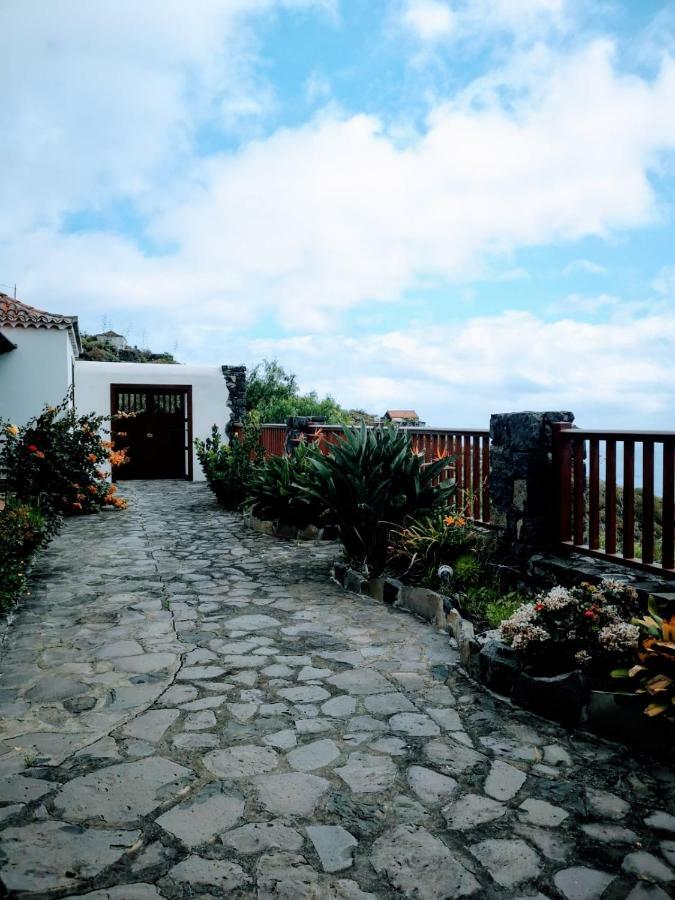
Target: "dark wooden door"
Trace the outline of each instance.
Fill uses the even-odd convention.
[[[113,480],[173,478],[191,478],[191,391],[189,386],[176,387],[125,385],[113,385],[111,401],[113,415],[122,414],[113,420],[113,438],[115,449],[126,449],[129,462],[113,470]]]

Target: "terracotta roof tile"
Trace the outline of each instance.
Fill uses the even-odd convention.
[[[81,350],[78,323],[77,317],[47,312],[28,305],[3,293],[0,293],[0,326],[10,327],[41,328],[69,330],[76,353]]]
[[[395,418],[406,419],[413,419],[417,420],[419,417],[415,410],[387,410],[385,415],[393,419]]]

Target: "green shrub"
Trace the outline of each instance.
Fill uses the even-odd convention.
[[[327,457],[312,459],[314,474],[313,484],[307,487],[307,494],[313,501],[323,503],[340,531],[341,539],[348,557],[372,575],[383,573],[387,561],[390,531],[412,517],[427,514],[440,507],[444,507],[454,486],[452,482],[433,484],[447,464],[445,458],[425,466],[422,455],[413,452],[409,433],[392,427],[362,428],[346,428],[339,442],[331,446]]]
[[[0,512],[0,612],[6,611],[19,597],[25,586],[25,568],[31,555],[50,535],[53,527],[52,522],[37,508],[11,500]]]
[[[313,483],[314,473],[312,461],[321,457],[321,451],[316,444],[300,443],[291,456],[268,456],[256,469],[251,480],[247,501],[256,516],[301,528],[311,524],[317,524],[323,520],[326,504],[312,495],[309,489]]]
[[[439,586],[438,570],[441,565],[451,565],[457,571],[457,560],[467,556],[473,560],[472,551],[480,544],[481,534],[463,517],[437,512],[409,522],[392,530],[388,566],[389,571],[398,577],[414,583],[421,583],[434,588]]]
[[[240,509],[246,500],[256,473],[264,457],[264,450],[261,442],[259,425],[255,419],[248,417],[241,437],[233,436],[228,444],[222,438],[217,425],[213,425],[211,436],[205,440],[195,439],[197,454],[209,485],[222,505],[231,510]]]
[[[4,469],[7,492],[21,501],[37,507],[48,516],[79,514],[98,511],[104,504],[123,508],[127,503],[116,496],[115,486],[109,484],[106,473],[99,468],[110,460],[120,465],[125,459],[123,452],[115,452],[111,443],[102,440],[101,430],[108,417],[92,415],[76,415],[70,395],[56,407],[46,406],[42,413],[21,427],[2,421],[5,438],[0,455],[0,469]]]

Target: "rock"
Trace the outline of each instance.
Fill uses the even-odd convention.
[[[217,834],[235,825],[243,815],[244,807],[243,797],[238,792],[222,790],[219,785],[208,785],[189,800],[174,807],[156,819],[157,824],[183,842],[187,847],[192,848],[210,840]]]
[[[449,830],[467,830],[494,820],[506,815],[507,809],[505,805],[494,800],[473,794],[465,794],[441,810]]]
[[[349,722],[347,728],[349,732],[357,733],[362,732],[382,732],[388,730],[384,722],[369,715],[354,716]]]
[[[489,639],[481,648],[478,660],[480,679],[486,686],[495,691],[506,696],[510,695],[516,678],[522,670],[522,662],[513,649],[499,640]]]
[[[214,712],[209,709],[189,713],[185,718],[183,726],[186,731],[199,731],[211,729],[216,725],[216,718]]]
[[[455,709],[449,708],[435,708],[427,707],[426,712],[444,731],[463,731],[463,726],[458,713]]]
[[[276,748],[286,750],[291,749],[297,745],[297,738],[295,732],[290,729],[285,729],[263,737],[263,743]]]
[[[630,810],[630,805],[624,800],[614,794],[604,791],[589,787],[586,787],[585,792],[589,808],[597,816],[614,820],[619,820],[624,818]]]
[[[398,599],[404,589],[404,585],[399,580],[392,578],[386,578],[383,585],[382,594],[383,601],[388,604],[394,604]]]
[[[628,854],[624,859],[622,865],[622,870],[642,880],[666,883],[673,881],[675,877],[672,869],[652,854],[645,851],[639,851]]]
[[[356,701],[354,697],[347,694],[335,696],[321,705],[321,711],[328,716],[340,718],[347,717],[353,714],[356,709]]]
[[[605,872],[580,866],[559,870],[553,878],[556,887],[567,900],[598,900],[610,883],[614,880],[614,876]]]
[[[651,814],[644,819],[644,822],[651,828],[658,831],[664,831],[675,835],[675,816],[662,811],[658,811]]]
[[[411,736],[417,737],[428,736],[436,736],[440,734],[440,728],[429,716],[418,713],[399,713],[389,718],[389,725],[392,730],[402,732]]]
[[[226,669],[216,666],[195,666],[191,667],[184,667],[177,673],[176,678],[180,681],[198,681],[215,679],[226,673]]]
[[[344,584],[345,579],[348,568],[344,562],[338,561],[333,562],[333,576],[340,585]]]
[[[544,758],[544,762],[548,765],[554,767],[569,767],[573,766],[573,761],[569,753],[562,747],[558,745],[548,745],[543,748]]]
[[[443,597],[435,592],[425,588],[405,586],[399,593],[398,599],[394,605],[408,610],[418,615],[425,620],[433,622],[436,628],[444,629],[446,622]]]
[[[469,850],[490,873],[494,880],[503,887],[509,888],[524,881],[528,881],[537,878],[541,870],[537,854],[523,840],[485,840],[470,846]]]
[[[633,844],[638,841],[638,837],[636,833],[629,829],[617,825],[602,823],[591,823],[582,826],[582,831],[592,839],[604,843],[624,843]]]
[[[323,900],[318,883],[319,877],[302,856],[285,852],[268,853],[260,859],[257,866],[257,900],[305,900]]]
[[[154,885],[143,883],[134,883],[115,886],[103,890],[77,895],[71,895],[62,900],[162,900],[162,896]]]
[[[633,888],[626,898],[626,900],[668,900],[670,895],[665,893],[665,891],[655,884],[640,883]]]
[[[507,801],[515,796],[526,781],[526,774],[516,768],[501,760],[494,760],[484,785],[484,792],[496,800]]]
[[[330,739],[325,739],[303,745],[289,752],[286,757],[291,768],[302,771],[310,771],[324,767],[335,761],[340,755],[339,747]]]
[[[528,798],[520,804],[518,808],[522,811],[521,820],[535,825],[547,827],[556,827],[562,823],[569,815],[568,811],[544,801],[532,798]]]
[[[223,750],[215,750],[207,754],[203,760],[204,766],[217,777],[224,779],[232,779],[245,778],[271,771],[279,765],[279,758],[276,752],[270,747],[261,747],[254,745],[236,745]]]
[[[308,816],[312,814],[318,802],[330,787],[330,782],[320,777],[309,774],[295,772],[266,776],[256,778],[254,784],[258,799],[267,810],[275,814],[284,815],[297,815]]]
[[[411,825],[400,825],[375,841],[371,850],[371,863],[377,873],[384,876],[404,897],[416,900],[448,900],[473,894],[480,889],[479,883],[462,861],[439,840],[422,827]]]
[[[369,594],[374,599],[382,603],[384,599],[384,591],[385,579],[382,577],[377,577],[369,580],[366,586],[365,593]]]
[[[549,677],[536,677],[524,672],[517,676],[513,685],[512,700],[527,709],[568,726],[577,725],[588,696],[588,685],[585,677],[579,670]]]
[[[0,797],[3,802],[18,802],[24,804],[35,800],[56,789],[59,784],[17,774],[0,779]]]
[[[81,822],[92,818],[100,820],[107,825],[120,825],[131,824],[151,812],[163,802],[179,794],[183,786],[194,778],[194,773],[189,769],[160,757],[149,757],[135,762],[117,764],[74,779],[66,783],[55,796],[53,802],[56,813],[73,822]]]
[[[390,758],[386,756],[378,756],[361,752],[354,752],[349,755],[348,760],[345,766],[335,769],[335,773],[344,781],[345,781],[354,793],[375,793],[385,790],[393,784],[398,774],[397,768]]]
[[[344,579],[343,585],[346,590],[358,594],[360,594],[366,590],[368,582],[361,574],[352,569],[348,569]]]
[[[303,843],[303,838],[299,832],[279,822],[263,822],[261,823],[250,823],[233,830],[221,836],[222,843],[243,854],[259,853],[268,849],[285,850],[299,850]]]
[[[190,750],[214,748],[219,746],[219,739],[217,735],[210,733],[194,733],[190,732],[177,735],[172,739],[172,744],[176,749],[188,751]]]
[[[352,855],[355,847],[358,846],[358,842],[350,833],[340,826],[322,825],[306,826],[306,832],[320,858],[324,871],[331,873],[344,870],[352,866],[353,862]]]
[[[375,669],[360,667],[338,673],[327,679],[327,682],[341,690],[353,695],[364,695],[391,692],[392,688],[389,682]]]
[[[293,703],[310,703],[317,702],[328,699],[330,696],[329,692],[320,686],[306,685],[301,687],[285,688],[280,689],[276,692],[285,699]]]
[[[660,846],[661,852],[666,859],[671,865],[675,866],[675,841],[661,841]]]
[[[118,657],[112,661],[116,669],[126,672],[139,674],[152,673],[173,668],[178,663],[178,658],[175,654],[169,653],[146,653],[138,656]]]
[[[334,674],[332,669],[324,668],[320,668],[309,665],[305,665],[298,673],[297,680],[301,682],[308,681],[320,680],[330,675]]]
[[[155,743],[160,741],[166,731],[176,720],[180,714],[177,709],[161,709],[147,712],[130,721],[124,728],[122,734]]]
[[[566,841],[556,832],[547,829],[516,823],[513,829],[515,833],[523,837],[536,846],[546,858],[560,862],[566,861],[570,856],[574,847]]]
[[[271,616],[259,614],[252,614],[231,618],[226,623],[226,627],[228,631],[252,632],[270,629],[279,627],[282,624],[279,620]]]
[[[436,803],[447,800],[457,789],[457,783],[455,779],[424,767],[416,766],[411,766],[408,770],[407,776],[410,787],[417,796],[426,803]]]
[[[8,827],[2,833],[2,845],[6,861],[0,873],[0,877],[6,889],[17,894],[53,891],[73,888],[81,881],[96,877],[101,871],[119,860],[138,838],[140,832],[102,829],[89,829],[57,821],[47,820],[32,823],[21,827]]]
[[[191,892],[202,886],[209,888],[214,887],[225,894],[246,886],[250,884],[251,880],[240,866],[230,861],[204,858],[197,855],[191,855],[169,870],[168,876],[176,882],[188,885]]]
[[[402,712],[415,712],[415,707],[408,699],[405,695],[399,692],[393,692],[394,693],[377,694],[370,696],[366,696],[363,701],[365,707],[368,712],[377,715],[390,715]]]

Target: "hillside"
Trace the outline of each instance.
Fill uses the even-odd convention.
[[[171,352],[155,353],[147,349],[142,349],[134,346],[119,350],[110,343],[91,335],[82,334],[82,352],[79,359],[89,361],[115,362],[160,363],[178,364]]]

